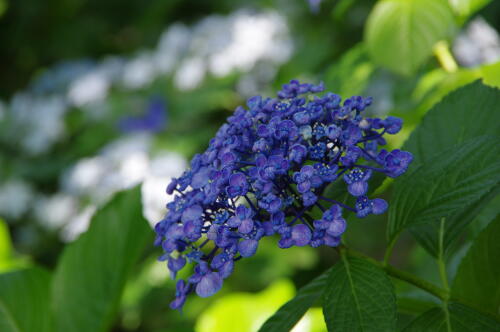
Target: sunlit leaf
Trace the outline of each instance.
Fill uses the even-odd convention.
[[[481,66],[480,69],[483,78],[483,82],[488,85],[493,87],[500,88],[500,61],[495,63]]]
[[[8,228],[4,221],[0,218],[0,272],[4,271],[4,270],[10,266],[11,256],[11,242]]]
[[[274,282],[270,287],[257,294],[241,293],[235,293],[222,297],[213,305],[201,315],[197,322],[196,329],[197,332],[210,332],[214,331],[221,332],[232,332],[236,331],[240,332],[251,331],[255,331],[265,317],[275,310],[282,303],[293,296],[294,291],[291,282],[287,281]]]
[[[408,75],[413,73],[431,56],[435,43],[450,36],[455,28],[453,13],[447,0],[382,0],[377,3],[369,17],[365,31],[365,38],[370,53],[376,62],[398,73]]]
[[[452,73],[448,73],[441,69],[437,69],[423,76],[416,89],[413,97],[418,104],[415,112],[421,115],[425,114],[429,110],[438,103],[451,92],[475,81],[481,78],[481,73],[479,69],[460,69]]]
[[[25,267],[27,264],[25,260],[14,255],[9,229],[6,223],[0,218],[0,273],[23,267]]]
[[[261,332],[285,332],[290,330],[302,317],[311,306],[320,298],[324,291],[325,284],[331,270],[328,270],[299,290],[294,298],[286,303],[272,316],[265,322],[259,330]]]

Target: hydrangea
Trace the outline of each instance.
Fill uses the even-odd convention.
[[[405,173],[412,159],[412,154],[399,150],[387,151],[378,147],[385,145],[384,134],[395,134],[402,128],[402,120],[392,117],[383,119],[362,117],[362,113],[371,103],[371,98],[352,97],[343,101],[337,94],[329,93],[318,96],[323,90],[323,85],[302,84],[293,79],[289,84],[284,85],[277,98],[252,97],[247,102],[247,108],[238,107],[210,142],[207,151],[192,158],[190,169],[168,185],[167,193],[176,197],[167,205],[168,213],[156,226],[156,245],[162,246],[164,253],[159,260],[167,260],[173,278],[188,263],[194,264],[194,274],[186,280],[178,280],[175,300],[170,304],[173,309],[181,309],[188,294],[193,292],[202,297],[212,296],[222,287],[223,281],[232,273],[235,261],[255,255],[261,238],[275,235],[279,238],[278,245],[282,248],[297,246],[338,246],[347,225],[342,210],[350,210],[360,218],[385,212],[389,205],[381,198],[368,199],[368,181],[374,172],[381,172],[393,178]],[[357,199],[354,207],[323,196],[325,188],[332,183],[336,186],[346,186],[347,191]],[[323,212],[320,220],[313,220],[309,214],[315,208]]]
[[[120,119],[118,126],[121,131],[126,133],[135,132],[159,132],[165,129],[167,122],[167,109],[165,100],[159,96],[155,96],[149,100],[145,114],[138,116],[127,116]]]

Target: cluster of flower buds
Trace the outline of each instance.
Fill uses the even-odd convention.
[[[190,169],[168,186],[167,193],[176,197],[167,205],[168,211],[164,219],[156,225],[156,245],[161,245],[165,253],[159,260],[167,260],[173,278],[189,262],[195,264],[194,273],[186,280],[178,280],[175,300],[170,304],[173,309],[181,309],[188,294],[195,291],[201,298],[211,296],[221,288],[224,280],[232,273],[235,261],[255,254],[260,240],[266,236],[278,235],[280,248],[295,246],[337,246],[346,228],[346,221],[342,215],[344,209],[353,211],[359,217],[386,212],[388,204],[381,198],[367,198],[368,182],[373,172],[381,172],[390,177],[397,177],[405,172],[412,160],[411,153],[399,150],[387,151],[378,147],[385,145],[384,134],[396,134],[402,128],[402,120],[391,116],[384,119],[362,117],[362,113],[371,103],[371,98],[352,97],[344,101],[336,94],[326,93],[321,96],[313,95],[323,91],[323,85],[302,84],[294,80],[284,85],[277,98],[251,97],[247,103],[247,109],[239,106],[210,142],[208,149],[192,159]],[[355,206],[348,206],[330,197],[323,197],[327,185],[345,186],[350,195],[356,198]],[[310,217],[311,209],[320,209],[323,217],[317,221]]]

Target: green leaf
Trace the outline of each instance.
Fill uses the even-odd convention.
[[[7,0],[0,0],[0,17],[4,14],[8,6]]]
[[[0,331],[7,332],[52,332],[52,317],[49,310],[50,306],[50,287],[51,275],[46,271],[40,268],[30,268],[0,275]]]
[[[341,21],[345,20],[348,16],[348,12],[353,5],[355,4],[356,0],[340,0],[338,1],[337,1],[335,6],[332,12],[332,15],[336,20]]]
[[[500,330],[500,323],[491,317],[482,314],[464,305],[456,303],[449,303],[446,311],[441,308],[436,307],[426,312],[418,317],[407,326],[402,332],[475,332],[479,331],[484,332],[496,332]]]
[[[446,97],[430,111],[426,115],[421,124],[412,134],[402,149],[412,152],[414,156],[414,165],[429,163],[431,159],[453,146],[459,145],[466,140],[484,135],[497,135],[500,131],[500,90],[488,87],[478,81],[457,90]],[[499,187],[491,187],[473,202],[468,203],[475,208],[459,210],[447,217],[443,243],[445,252],[448,256],[451,246],[475,216],[495,195]],[[423,247],[432,255],[437,256],[438,242],[438,223],[411,227],[412,233]]]
[[[452,91],[471,83],[481,78],[482,77],[480,69],[464,69],[462,68],[450,74],[442,69],[436,69],[422,76],[417,87],[414,92],[413,97],[419,104],[415,110],[417,114],[423,115]]]
[[[498,241],[500,234],[500,216],[496,216],[498,217],[493,221],[478,235],[473,244],[461,262],[452,286],[452,297],[463,299],[470,305],[482,310],[498,316],[500,315],[500,264],[497,263],[500,256],[500,241]]]
[[[496,63],[484,65],[479,68],[479,69],[483,78],[484,85],[485,84],[493,87],[500,88],[500,62],[496,62]]]
[[[493,187],[481,197],[476,200],[474,204],[469,204],[468,207],[446,219],[443,232],[443,253],[444,257],[448,257],[453,251],[455,247],[456,241],[466,228],[482,210],[486,208],[490,203],[500,192],[500,185],[497,185]],[[439,223],[432,223],[430,224],[418,225],[410,228],[411,233],[420,244],[432,255],[437,257],[439,252]]]
[[[470,16],[491,2],[491,0],[449,0],[450,4],[457,15],[461,16],[463,20]]]
[[[63,332],[82,331],[107,331],[113,319],[127,278],[133,265],[138,259],[147,242],[151,237],[151,230],[142,215],[141,201],[139,188],[120,193],[108,204],[96,213],[87,232],[65,249],[59,262],[53,281],[53,293],[57,330]]]
[[[418,314],[422,313],[430,309],[436,305],[436,303],[410,296],[411,295],[402,295],[398,293],[397,302],[398,312],[411,315]]]
[[[474,238],[485,228],[489,225],[491,221],[495,219],[500,213],[500,194],[496,195],[481,211],[474,219],[471,223],[469,230],[473,238]]]
[[[375,70],[375,66],[371,62],[366,51],[366,47],[362,42],[346,52],[342,57],[338,63],[334,63],[327,71],[325,79],[325,85],[328,86],[331,91],[336,91],[341,97],[345,98],[355,95],[361,95],[363,94],[371,76]]]
[[[368,19],[365,32],[365,39],[370,53],[374,61],[400,74],[409,75],[413,73],[431,56],[435,43],[450,36],[455,28],[453,12],[446,0],[382,0],[376,4]]]
[[[402,149],[410,151],[414,154],[414,164],[425,162],[436,154],[465,140],[484,135],[497,135],[500,131],[500,90],[483,85],[479,80],[451,93],[427,113],[419,127],[414,131],[404,145]]]
[[[258,293],[233,293],[220,297],[201,314],[197,316],[195,330],[197,332],[246,332],[255,331],[255,325],[259,321],[261,322],[273,312],[283,303],[294,295],[294,288],[293,283],[289,280],[282,280],[271,283],[265,290]],[[228,317],[237,317],[237,319],[228,319]],[[288,331],[291,329],[284,329],[281,331]],[[275,330],[264,330],[267,331],[277,331]]]
[[[393,285],[384,271],[364,259],[351,257],[342,254],[342,260],[333,267],[328,279],[323,300],[323,311],[326,323],[329,331],[349,331],[353,332],[360,331],[366,332],[373,331],[395,331],[397,308]]]
[[[12,265],[12,246],[8,228],[5,222],[0,217],[0,272],[3,272],[9,269]]]
[[[300,289],[297,293],[295,297],[286,303],[272,316],[263,324],[259,330],[259,332],[279,332],[281,331],[286,332],[291,330],[307,311],[322,295],[330,272],[330,270],[328,270]]]
[[[433,222],[435,224],[443,218],[452,217],[468,208],[500,183],[500,141],[498,137],[492,136],[485,136],[465,141],[461,144],[446,150],[438,154],[396,183],[393,201],[389,211],[388,236],[390,242],[403,230],[411,226]],[[450,221],[446,218],[446,224],[450,226]]]

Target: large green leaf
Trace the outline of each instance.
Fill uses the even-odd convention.
[[[479,80],[451,93],[427,113],[419,127],[414,131],[404,145],[403,149],[412,152],[414,156],[414,163],[424,162],[436,154],[467,139],[483,135],[498,135],[500,131],[500,90],[483,85]]]
[[[297,293],[295,297],[286,303],[272,316],[263,324],[259,330],[259,332],[286,332],[291,330],[307,311],[321,296],[323,293],[330,270],[328,270],[300,289]]]
[[[473,244],[461,262],[452,286],[452,296],[458,298],[466,300],[468,304],[472,305],[480,309],[491,313],[500,317],[500,266],[499,262],[500,252],[500,216],[493,221],[478,235]]]
[[[353,332],[360,331],[366,332],[373,331],[395,331],[397,311],[396,300],[393,286],[390,280],[383,270],[364,259],[342,255],[342,261],[336,264],[333,268],[328,279],[323,300],[323,311],[326,323],[329,331],[349,331]]]
[[[30,268],[0,275],[0,331],[5,332],[52,332],[52,317],[49,310],[50,306],[50,285],[51,275],[45,270],[38,268]]]
[[[484,136],[465,141],[438,154],[399,181],[395,187],[394,198],[389,210],[388,237],[390,242],[403,230],[412,226],[433,222],[436,225],[443,217],[448,225],[449,218],[466,209],[483,197],[500,183],[500,149],[499,138],[495,136]]]
[[[500,131],[500,90],[483,85],[479,80],[471,84],[457,90],[446,97],[430,111],[426,115],[421,124],[412,134],[402,149],[412,152],[414,156],[414,164],[428,163],[431,158],[455,145],[460,144],[466,140],[483,135],[498,135]],[[443,242],[445,253],[448,254],[450,247],[468,224],[480,210],[499,190],[498,186],[491,188],[475,201],[467,205],[475,208],[455,212],[446,219]],[[437,257],[438,247],[438,233],[439,227],[438,223],[412,227],[412,232],[419,242],[431,254]]]
[[[456,303],[450,303],[447,307],[446,311],[442,308],[435,307],[419,316],[406,327],[402,332],[478,332],[495,332],[500,331],[500,323],[491,317],[482,314],[464,305]]]
[[[500,215],[500,194],[498,194],[488,203],[474,219],[471,223],[469,230],[473,238],[479,235],[480,232],[490,224],[490,222]]]
[[[105,331],[110,327],[127,278],[133,265],[137,260],[152,232],[142,214],[140,192],[138,188],[126,192],[120,193],[108,204],[96,214],[92,220],[89,230],[76,241],[66,248],[59,262],[53,281],[53,293],[57,330],[62,332],[83,331]]]
[[[382,0],[376,4],[368,19],[365,32],[365,38],[370,53],[374,61],[398,73],[408,75],[413,73],[429,58],[432,53],[435,43],[450,36],[455,28],[453,13],[451,8],[446,0]]]

